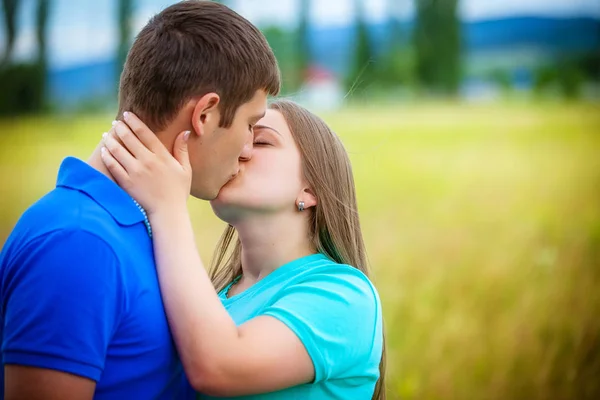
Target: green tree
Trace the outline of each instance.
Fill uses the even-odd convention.
[[[36,28],[36,37],[38,45],[38,51],[37,58],[36,62],[41,66],[44,71],[46,71],[47,65],[47,44],[46,39],[48,35],[47,32],[49,12],[50,2],[49,0],[38,0],[37,3]]]
[[[118,0],[118,20],[119,34],[117,56],[117,65],[118,74],[119,76],[123,67],[131,44],[132,32],[131,19],[134,7],[133,0]]]
[[[346,86],[348,91],[352,94],[355,90],[367,88],[373,84],[376,74],[374,65],[375,59],[372,46],[370,41],[367,23],[364,17],[364,3],[360,0],[354,0],[356,36],[356,44],[350,71],[346,79]]]
[[[310,47],[309,45],[310,9],[311,5],[310,0],[300,0],[300,8],[299,23],[297,33],[297,43],[298,41],[296,56],[296,69],[295,74],[296,78],[293,84],[295,90],[299,88],[304,81],[306,73],[311,61]]]
[[[2,0],[5,31],[6,31],[6,40],[5,51],[2,57],[1,62],[2,65],[7,64],[12,54],[13,49],[16,36],[17,28],[16,18],[18,9],[20,2],[19,0]]]
[[[296,33],[285,30],[278,26],[269,26],[261,29],[265,36],[277,59],[281,73],[282,83],[282,93],[290,93],[296,90],[301,83],[299,70],[300,68],[297,63],[297,54],[298,52],[296,42]]]
[[[36,21],[35,25],[36,29],[36,38],[38,47],[36,60],[34,61],[35,69],[36,70],[34,80],[38,87],[38,103],[35,108],[39,110],[43,108],[46,101],[46,90],[48,70],[47,53],[47,40],[48,34],[47,30],[48,26],[48,21],[50,6],[50,0],[37,0],[37,6]]]
[[[458,0],[415,0],[416,10],[416,24],[414,34],[414,43],[416,54],[416,66],[419,82],[428,90],[438,94],[449,95],[456,95],[461,81],[461,40],[460,23],[457,12],[458,6]]]
[[[38,47],[36,56],[32,61],[15,63],[11,59],[18,28],[17,23],[17,15],[20,4],[19,0],[3,0],[3,4],[6,35],[6,47],[0,63],[0,85],[3,89],[0,93],[0,115],[15,115],[23,113],[38,112],[43,110],[46,103],[47,53],[46,42],[50,0],[37,0],[36,4],[35,27],[35,35]]]
[[[376,72],[377,86],[385,89],[389,89],[400,86],[411,87],[414,85],[415,66],[414,58],[414,52],[409,43],[405,40],[408,36],[402,26],[400,14],[403,1],[407,2],[412,0],[388,0],[386,4],[386,8],[389,19],[389,37],[384,53],[381,57],[376,66]]]
[[[402,3],[411,0],[406,0],[402,1],[398,0],[387,0],[386,7],[387,13],[389,17],[390,33],[390,47],[394,48],[394,47],[398,48],[402,47],[402,34],[403,34],[401,25],[400,10]]]

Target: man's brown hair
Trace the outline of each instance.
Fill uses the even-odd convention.
[[[121,77],[119,95],[119,117],[125,111],[135,112],[153,131],[162,130],[173,119],[184,104],[192,98],[215,91],[221,98],[219,108],[221,115],[220,127],[229,127],[239,106],[252,99],[257,90],[263,90],[274,97],[280,91],[280,74],[275,56],[262,33],[246,19],[224,5],[212,1],[188,0],[170,6],[152,18],[137,36],[128,55]]]

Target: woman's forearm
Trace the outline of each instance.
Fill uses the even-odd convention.
[[[155,257],[163,300],[171,329],[186,372],[193,385],[203,379],[207,379],[210,374],[207,368],[221,368],[220,361],[229,359],[228,353],[234,350],[238,335],[237,327],[223,306],[206,272],[196,247],[193,230],[187,210],[156,213],[150,217],[153,228]]]

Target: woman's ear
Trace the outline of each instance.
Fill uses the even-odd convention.
[[[192,115],[192,125],[197,135],[201,136],[208,132],[214,131],[219,126],[220,118],[220,113],[218,107],[220,102],[220,98],[218,94],[213,92],[210,92],[198,99],[194,107]]]
[[[296,205],[298,209],[302,208],[303,209],[307,209],[316,206],[318,202],[315,194],[313,190],[309,187],[305,187],[298,196],[296,200]],[[302,202],[302,207],[300,207],[300,202]]]

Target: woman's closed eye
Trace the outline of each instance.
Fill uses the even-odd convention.
[[[255,139],[253,143],[255,147],[256,146],[270,146],[273,145],[269,142],[263,139]]]
[[[258,124],[254,126],[254,143],[253,141],[254,146],[277,146],[279,137],[278,139],[276,132],[271,128]]]

